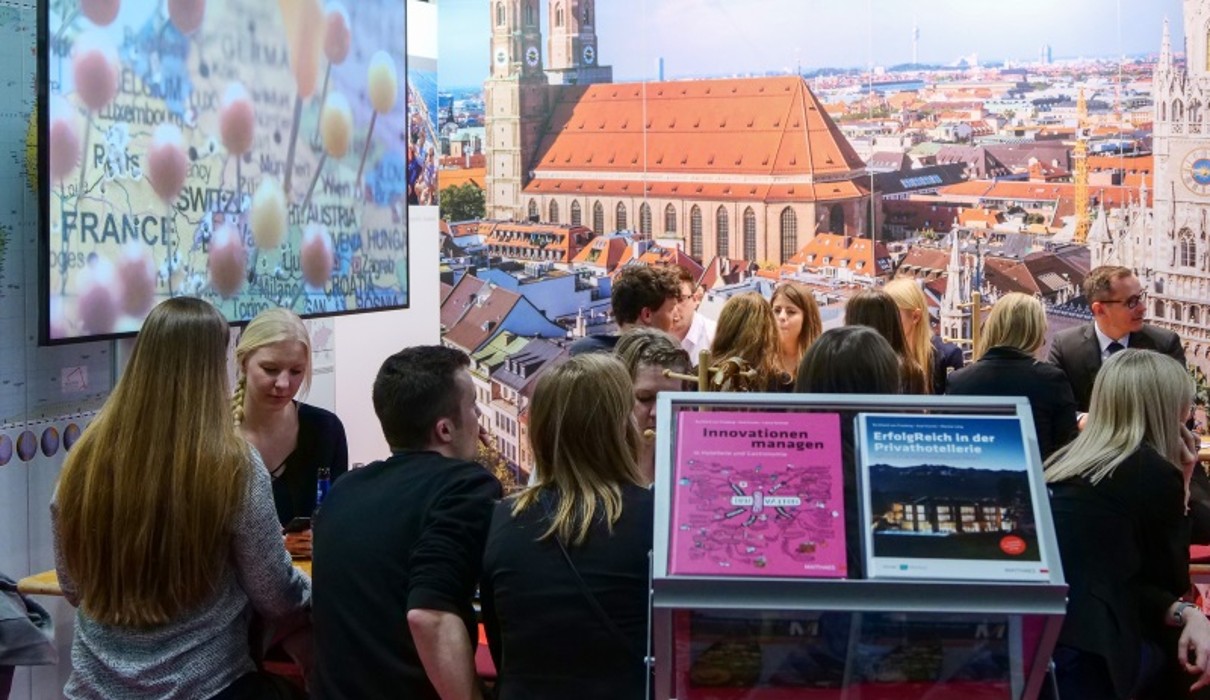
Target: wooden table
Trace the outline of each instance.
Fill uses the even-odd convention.
[[[51,570],[29,576],[18,581],[17,586],[18,592],[28,595],[63,596],[55,570]],[[311,575],[312,563],[310,559],[297,559],[293,561],[295,568],[308,576]]]

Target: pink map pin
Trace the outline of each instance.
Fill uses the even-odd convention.
[[[310,286],[320,288],[324,287],[331,277],[334,260],[334,245],[326,226],[316,223],[312,223],[307,226],[303,236],[301,248],[301,265],[304,278]]]
[[[183,135],[179,127],[174,124],[166,122],[156,127],[147,155],[148,178],[154,190],[166,204],[170,204],[179,194],[184,184],[188,171],[189,160],[185,150]]]
[[[239,291],[244,281],[247,254],[238,232],[231,224],[223,223],[213,233],[210,238],[208,267],[211,285],[223,298],[230,298]]]

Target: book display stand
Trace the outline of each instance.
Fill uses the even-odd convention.
[[[1037,696],[1062,621],[1066,594],[1029,406],[1023,398],[675,393],[660,395],[658,407],[655,543],[652,558],[654,698],[685,700],[988,698],[1012,700]]]

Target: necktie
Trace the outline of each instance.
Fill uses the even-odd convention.
[[[1116,341],[1112,341],[1114,342],[1109,343],[1106,348],[1108,356],[1111,357],[1115,354],[1125,349],[1125,347],[1121,344]]]

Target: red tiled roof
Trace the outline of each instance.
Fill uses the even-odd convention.
[[[705,265],[701,276],[698,280],[698,284],[702,286],[707,290],[740,282],[752,271],[758,268],[756,263],[743,260],[715,256]]]
[[[574,263],[598,266],[602,268],[607,272],[612,272],[622,261],[624,256],[629,254],[629,241],[622,237],[596,237],[573,258]]]
[[[694,278],[698,278],[704,270],[703,266],[678,247],[667,247],[654,245],[638,256],[637,262],[647,265],[678,267],[684,267]],[[634,254],[634,246],[627,246],[620,259],[619,266],[623,266],[635,259]]]
[[[520,295],[493,285],[485,290],[481,290],[459,321],[448,330],[444,337],[445,341],[470,353],[477,351],[499,330],[500,325],[521,299]],[[453,300],[457,301],[456,294]]]
[[[683,176],[690,182],[695,174],[746,176],[844,176],[863,170],[863,163],[801,77],[757,78],[593,85],[565,91],[554,110],[534,164],[536,176],[525,192],[641,195],[645,174]],[[705,185],[701,191],[647,191],[652,196],[763,199],[789,196],[797,200],[859,195],[859,191],[833,192],[829,185],[798,186],[795,193],[773,186],[740,189],[740,184]],[[562,174],[589,172],[635,175],[627,180],[564,180]],[[647,183],[651,187],[677,187],[663,181]]]
[[[891,270],[891,262],[889,253],[884,244],[869,239],[829,233],[819,233],[808,243],[789,259],[790,263],[803,265],[809,268],[836,267],[845,267],[860,274],[869,275],[889,274]]]
[[[484,184],[486,177],[486,167],[479,168],[443,169],[438,171],[438,187],[440,191],[450,187],[471,184],[480,189],[484,189]]]
[[[1001,221],[999,212],[984,208],[972,208],[963,210],[959,214],[958,219],[960,224],[966,226],[979,226],[987,228],[991,228]]]
[[[941,187],[939,193],[942,197],[949,196],[972,197],[982,199],[1028,201],[1057,201],[1065,197],[1074,197],[1074,183],[1053,183],[974,180]],[[1090,195],[1102,201],[1106,207],[1118,207],[1139,197],[1138,189],[1121,186],[1089,186]],[[1148,196],[1150,206],[1151,192]]]
[[[884,223],[891,226],[900,226],[910,230],[919,230],[930,229],[936,231],[948,231],[965,207],[933,201],[909,200],[883,200]]]
[[[733,183],[705,183],[693,182],[688,178],[681,182],[643,181],[639,173],[634,180],[594,180],[564,179],[556,177],[534,179],[525,188],[526,194],[537,194],[611,197],[612,196],[670,199],[730,200],[777,202],[831,201],[858,198],[869,194],[868,185],[852,180],[847,180],[810,184],[788,184],[760,185]]]
[[[442,327],[448,331],[453,328],[469,308],[474,305],[476,297],[487,283],[471,274],[466,274],[446,293],[443,286],[442,302],[440,312],[440,322]]]
[[[495,249],[507,249],[507,256],[527,255],[529,252],[549,254],[556,254],[559,262],[570,262],[580,249],[581,242],[587,240],[592,234],[591,230],[583,226],[552,224],[509,222],[499,222],[486,240],[486,244]]]

